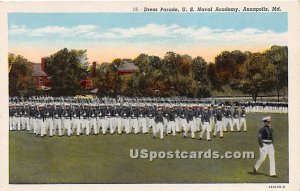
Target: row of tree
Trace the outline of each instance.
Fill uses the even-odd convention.
[[[251,95],[254,101],[256,101],[257,96],[262,93],[267,94],[276,90],[278,99],[282,90],[287,90],[288,84],[288,46],[272,46],[271,48],[261,53],[256,53],[236,51],[230,52],[226,51],[216,56],[214,64],[209,64],[209,75],[213,88],[220,91],[225,85],[229,85],[233,89],[238,90],[244,94]]]
[[[33,69],[33,63],[30,62],[25,58],[19,55],[9,54],[8,58],[9,68],[9,95],[12,96],[25,96],[34,94],[35,90],[35,83],[34,79],[32,75]]]
[[[211,95],[211,84],[208,75],[208,66],[204,59],[200,57],[193,58],[187,55],[180,55],[173,52],[168,52],[162,59],[156,56],[149,56],[143,53],[133,60],[126,60],[132,62],[140,69],[132,75],[117,76],[117,69],[122,63],[120,59],[116,59],[111,63],[101,64],[97,69],[97,73],[95,81],[96,87],[101,91],[97,92],[101,95],[106,94],[113,96],[119,94],[129,96],[177,96],[200,97],[207,97]]]
[[[203,98],[211,96],[213,91],[223,91],[223,87],[228,87],[251,96],[255,101],[259,94],[277,91],[278,96],[288,85],[288,48],[285,46],[273,46],[269,49],[260,53],[242,52],[238,50],[232,51],[224,51],[215,57],[214,63],[208,63],[200,56],[193,58],[188,55],[182,55],[172,52],[167,52],[163,58],[141,54],[136,59],[126,59],[126,61],[134,63],[139,69],[133,74],[119,76],[117,70],[123,62],[119,58],[112,61],[112,63],[104,63],[97,65],[96,74],[93,78],[94,88],[98,89],[97,94],[101,96],[114,96],[118,95],[135,96],[183,96]],[[60,95],[72,95],[89,93],[80,86],[80,81],[91,74],[91,67],[88,62],[85,50],[73,50],[63,49],[45,59],[46,65],[46,72],[51,79],[52,89],[46,93],[57,96]],[[10,53],[9,57],[10,71],[10,95],[27,95],[37,94],[32,85],[32,77],[30,77],[31,63],[21,56],[16,56]]]

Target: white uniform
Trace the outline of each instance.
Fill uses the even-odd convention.
[[[45,134],[46,133],[45,128],[45,124],[43,120],[44,119],[37,119],[38,132],[37,130],[36,135],[41,134],[39,135],[43,137]]]
[[[73,116],[72,121],[72,127],[73,129],[76,133],[76,135],[80,135],[81,131],[81,121],[78,116],[74,115],[76,116]]]
[[[170,114],[166,113],[165,112],[163,119],[163,126],[164,132],[168,133],[168,128],[167,130],[168,122],[168,118],[169,116],[168,115]]]
[[[96,116],[97,118],[97,114],[95,110],[92,110],[90,116],[89,120],[90,118],[89,126],[90,132],[93,128],[94,134],[98,134],[98,130],[97,121]]]
[[[154,136],[158,135],[156,134],[159,133],[160,137],[160,139],[163,139],[165,137],[163,136],[164,128],[163,123],[159,122],[160,123],[156,123],[155,127],[155,131]]]
[[[204,133],[206,132],[206,138],[209,142],[210,138],[211,127],[210,122],[210,117],[208,112],[203,112],[202,115],[203,122],[202,127],[202,131],[200,133],[199,138],[202,139]]]
[[[129,122],[128,115],[127,111],[128,113],[127,109],[124,108],[121,112],[120,115],[121,115],[119,119],[120,119],[121,123],[118,129],[118,134],[122,134],[123,130],[124,130],[124,128],[126,133],[130,133],[129,130]]]
[[[82,119],[82,131],[84,132],[85,130],[86,135],[89,135],[90,133],[90,123],[89,118],[84,118],[86,119]]]
[[[182,111],[182,113],[180,113],[179,124],[180,122],[179,131],[182,131],[182,128],[184,131],[187,127],[187,121],[186,116],[187,118],[185,111]]]
[[[128,126],[127,121],[128,121],[127,118],[123,118],[119,117],[118,120],[117,124],[118,130],[117,128],[118,134],[122,134],[123,130],[126,129],[127,124]]]
[[[29,130],[29,122],[28,111],[25,109],[21,109],[20,116],[21,114],[21,123],[22,129],[23,131],[26,127],[26,130]]]
[[[63,125],[64,129],[68,130],[67,131],[67,135],[70,136],[72,135],[71,124],[71,120],[68,118],[64,118],[63,121]]]
[[[234,126],[236,126],[237,130],[240,130],[239,115],[239,113],[236,109],[233,114],[233,125],[232,125],[234,129]]]
[[[223,113],[220,109],[219,107],[218,110],[216,112],[215,120],[216,122],[214,126],[214,131],[213,136],[216,136],[217,132],[221,133],[220,134],[221,139],[223,136],[223,121],[222,119],[224,118]]]
[[[55,110],[54,113],[54,117],[53,115],[54,119],[54,123],[53,121],[54,125],[54,135],[56,134],[56,130],[58,130],[59,136],[62,136],[63,135],[62,128],[62,121],[60,113],[58,110]]]
[[[43,114],[41,110],[38,110],[36,114],[36,119],[35,134],[37,135],[44,136],[46,133],[46,129],[45,125],[44,118]]]
[[[145,117],[142,113],[140,113],[138,119],[138,123],[139,129],[141,129],[143,133],[148,133],[148,130],[147,121]]]
[[[261,148],[259,148],[260,154],[259,158],[255,165],[255,169],[257,170],[259,169],[261,165],[264,161],[266,159],[267,155],[269,156],[270,164],[270,176],[272,176],[276,175],[275,164],[275,159],[274,155],[275,155],[273,144],[263,144],[263,147]]]
[[[100,130],[101,127],[102,129],[102,134],[104,134],[105,135],[108,128],[108,124],[107,123],[106,117],[98,119],[97,123]]]
[[[121,134],[122,130],[122,119],[120,115],[120,112],[117,110],[115,114],[115,126],[118,132],[118,134]]]
[[[105,109],[104,111],[101,107],[99,111],[98,110],[98,115],[97,124],[99,131],[101,127],[102,129],[102,133],[105,134],[106,134],[108,124],[107,126],[107,122],[105,114]]]
[[[15,113],[15,109],[12,109],[12,111],[10,111],[9,122],[10,122],[9,127],[10,130],[15,130],[14,124],[14,120],[15,116],[14,117]]]
[[[129,126],[129,130],[127,131],[131,132],[132,128],[134,129],[134,133],[138,133],[140,130],[138,125],[137,112],[133,110],[130,112]]]
[[[216,111],[213,107],[209,112],[211,113],[210,122],[211,127],[210,128],[211,133],[215,128],[216,122],[215,121],[215,117]]]
[[[216,117],[214,118],[216,118],[216,122],[214,128],[214,132],[213,134],[215,137],[218,131],[220,134],[221,139],[223,136],[223,119],[222,121],[223,115],[222,117],[223,113],[221,111],[217,111],[216,113]]]
[[[93,128],[94,134],[98,134],[98,130],[97,121],[96,117],[91,117],[90,120],[90,124],[89,122],[90,128],[90,132]]]
[[[200,133],[200,138],[202,138],[204,133],[206,132],[206,139],[209,140],[210,140],[210,131],[211,125],[210,127],[210,122],[203,122],[202,129],[202,131]]]
[[[122,121],[122,123],[126,133],[127,134],[131,133],[130,120],[129,118],[124,118],[123,116]],[[118,132],[121,133],[121,132],[122,131]]]
[[[129,120],[130,124],[130,131],[131,133],[131,128],[135,129],[134,130],[134,133],[137,134],[140,130],[138,125],[138,121],[137,118],[130,118],[130,122]]]
[[[18,109],[17,109],[14,114],[13,119],[13,130],[21,130],[21,120],[20,115]]]
[[[81,126],[80,113],[79,109],[73,109],[71,115],[72,115],[71,124],[73,131],[77,134],[75,135],[80,135],[81,131]]]
[[[215,136],[217,132],[220,132],[220,137],[223,137],[223,121],[219,121],[217,120],[216,122],[214,131],[213,135]]]
[[[230,130],[230,131],[234,131],[233,128],[233,123],[232,119],[231,112],[230,110],[225,110],[226,115],[225,116],[223,119],[224,119],[224,125],[223,123],[224,127],[224,131],[227,131],[227,127],[229,124]]]
[[[194,138],[195,138],[195,132],[196,128],[195,124],[193,120],[192,120],[188,122],[187,123],[186,128],[184,128],[184,137],[186,137],[188,132],[191,131],[191,137]]]
[[[150,127],[155,128],[154,112],[154,111],[150,109],[151,110],[148,110],[147,116],[146,121],[147,119],[147,127],[148,129],[152,128]]]
[[[107,113],[106,114],[107,128],[110,129],[111,134],[113,132],[114,132],[115,125],[114,124],[114,119],[112,115],[113,115],[111,109],[108,109]]]
[[[195,118],[196,122],[196,131],[200,131],[202,127],[203,124],[202,123],[201,117],[203,116],[200,115]]]
[[[265,126],[259,130],[258,139],[260,147],[259,149],[260,153],[259,159],[257,161],[254,167],[256,172],[260,167],[262,163],[263,163],[267,156],[268,154],[270,161],[270,176],[274,176],[276,175],[275,162],[275,154],[273,144],[273,132],[272,128],[265,124]],[[270,117],[267,117],[263,119],[263,121],[266,120],[270,121],[271,120]]]
[[[241,113],[240,120],[240,127],[239,132],[244,125],[244,131],[248,131],[247,130],[246,117],[245,119],[246,115],[245,117],[245,112],[242,111]]]
[[[65,110],[62,115],[63,126],[66,131],[67,129],[67,135],[70,136],[72,135],[71,124],[71,114],[69,112],[71,111]]]
[[[176,134],[176,132],[175,121],[169,121],[167,126],[168,128],[167,129],[167,133],[173,132],[172,133],[174,137]]]
[[[9,116],[9,130],[13,130],[13,117],[11,116]]]
[[[114,134],[114,133],[116,130],[118,126],[119,121],[117,121],[117,117],[114,115],[116,115],[115,111],[116,113],[115,109],[113,112],[114,112],[112,117],[110,119],[110,133],[113,134]]]
[[[89,135],[90,133],[90,126],[89,121],[90,123],[89,118],[89,110],[85,109],[83,109],[82,113],[81,117],[82,115],[82,130],[85,131],[86,135]]]
[[[49,136],[53,136],[54,127],[53,120],[52,118],[48,117],[47,119],[46,117],[45,124],[46,131],[50,130],[49,131]]]
[[[33,130],[34,135],[35,133],[36,135],[38,131],[37,118],[36,117],[32,118],[31,118]]]
[[[180,131],[179,127],[180,123],[180,120],[178,114],[175,113],[175,120],[174,124],[176,132],[179,132]]]

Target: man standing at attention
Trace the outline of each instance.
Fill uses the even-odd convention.
[[[275,166],[274,148],[273,145],[273,130],[270,126],[271,121],[271,117],[269,116],[266,117],[262,119],[262,120],[264,124],[264,127],[260,128],[258,135],[258,141],[260,148],[260,154],[259,158],[254,167],[254,173],[256,173],[261,165],[268,155],[270,160],[270,176],[275,177],[276,177]]]
[[[163,135],[164,131],[163,126],[163,114],[162,109],[163,108],[159,107],[158,106],[157,111],[155,115],[155,122],[156,124],[153,130],[153,138],[156,138],[157,133],[159,133],[160,137],[160,139],[164,139]]]
[[[211,116],[210,115],[211,113],[209,112],[207,107],[204,107],[204,110],[202,114],[202,131],[200,133],[199,139],[201,140],[204,133],[206,132],[207,140],[208,141],[210,141],[210,136],[211,124],[210,126],[211,119],[210,121]]]
[[[243,106],[241,107],[240,118],[240,129],[239,127],[238,131],[241,131],[242,126],[244,126],[244,132],[248,131],[247,130],[246,118],[246,114],[245,107]]]

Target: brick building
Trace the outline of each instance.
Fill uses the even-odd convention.
[[[51,89],[51,80],[47,74],[45,70],[46,67],[45,58],[41,58],[41,63],[37,63],[33,65],[33,69],[32,76],[34,77],[35,81],[35,85],[36,89],[45,90],[47,90]],[[92,69],[92,75],[80,81],[81,88],[82,87],[86,89],[92,89],[93,87],[93,83],[92,76],[93,78],[96,74],[96,62],[93,62]]]
[[[33,65],[33,71],[32,76],[34,77],[35,81],[35,85],[36,89],[50,89],[51,85],[51,83],[49,79],[47,74],[45,72],[45,59],[43,58],[42,57],[40,65],[39,63],[37,63]]]

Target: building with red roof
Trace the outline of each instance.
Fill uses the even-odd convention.
[[[132,62],[125,60],[124,59],[118,68],[117,71],[118,75],[123,75],[135,73],[138,69],[138,67]]]
[[[51,83],[49,79],[48,80],[48,76],[45,72],[45,59],[43,58],[42,57],[41,64],[37,63],[33,65],[32,77],[33,76],[35,80],[35,85],[36,89],[50,89],[51,85]]]

